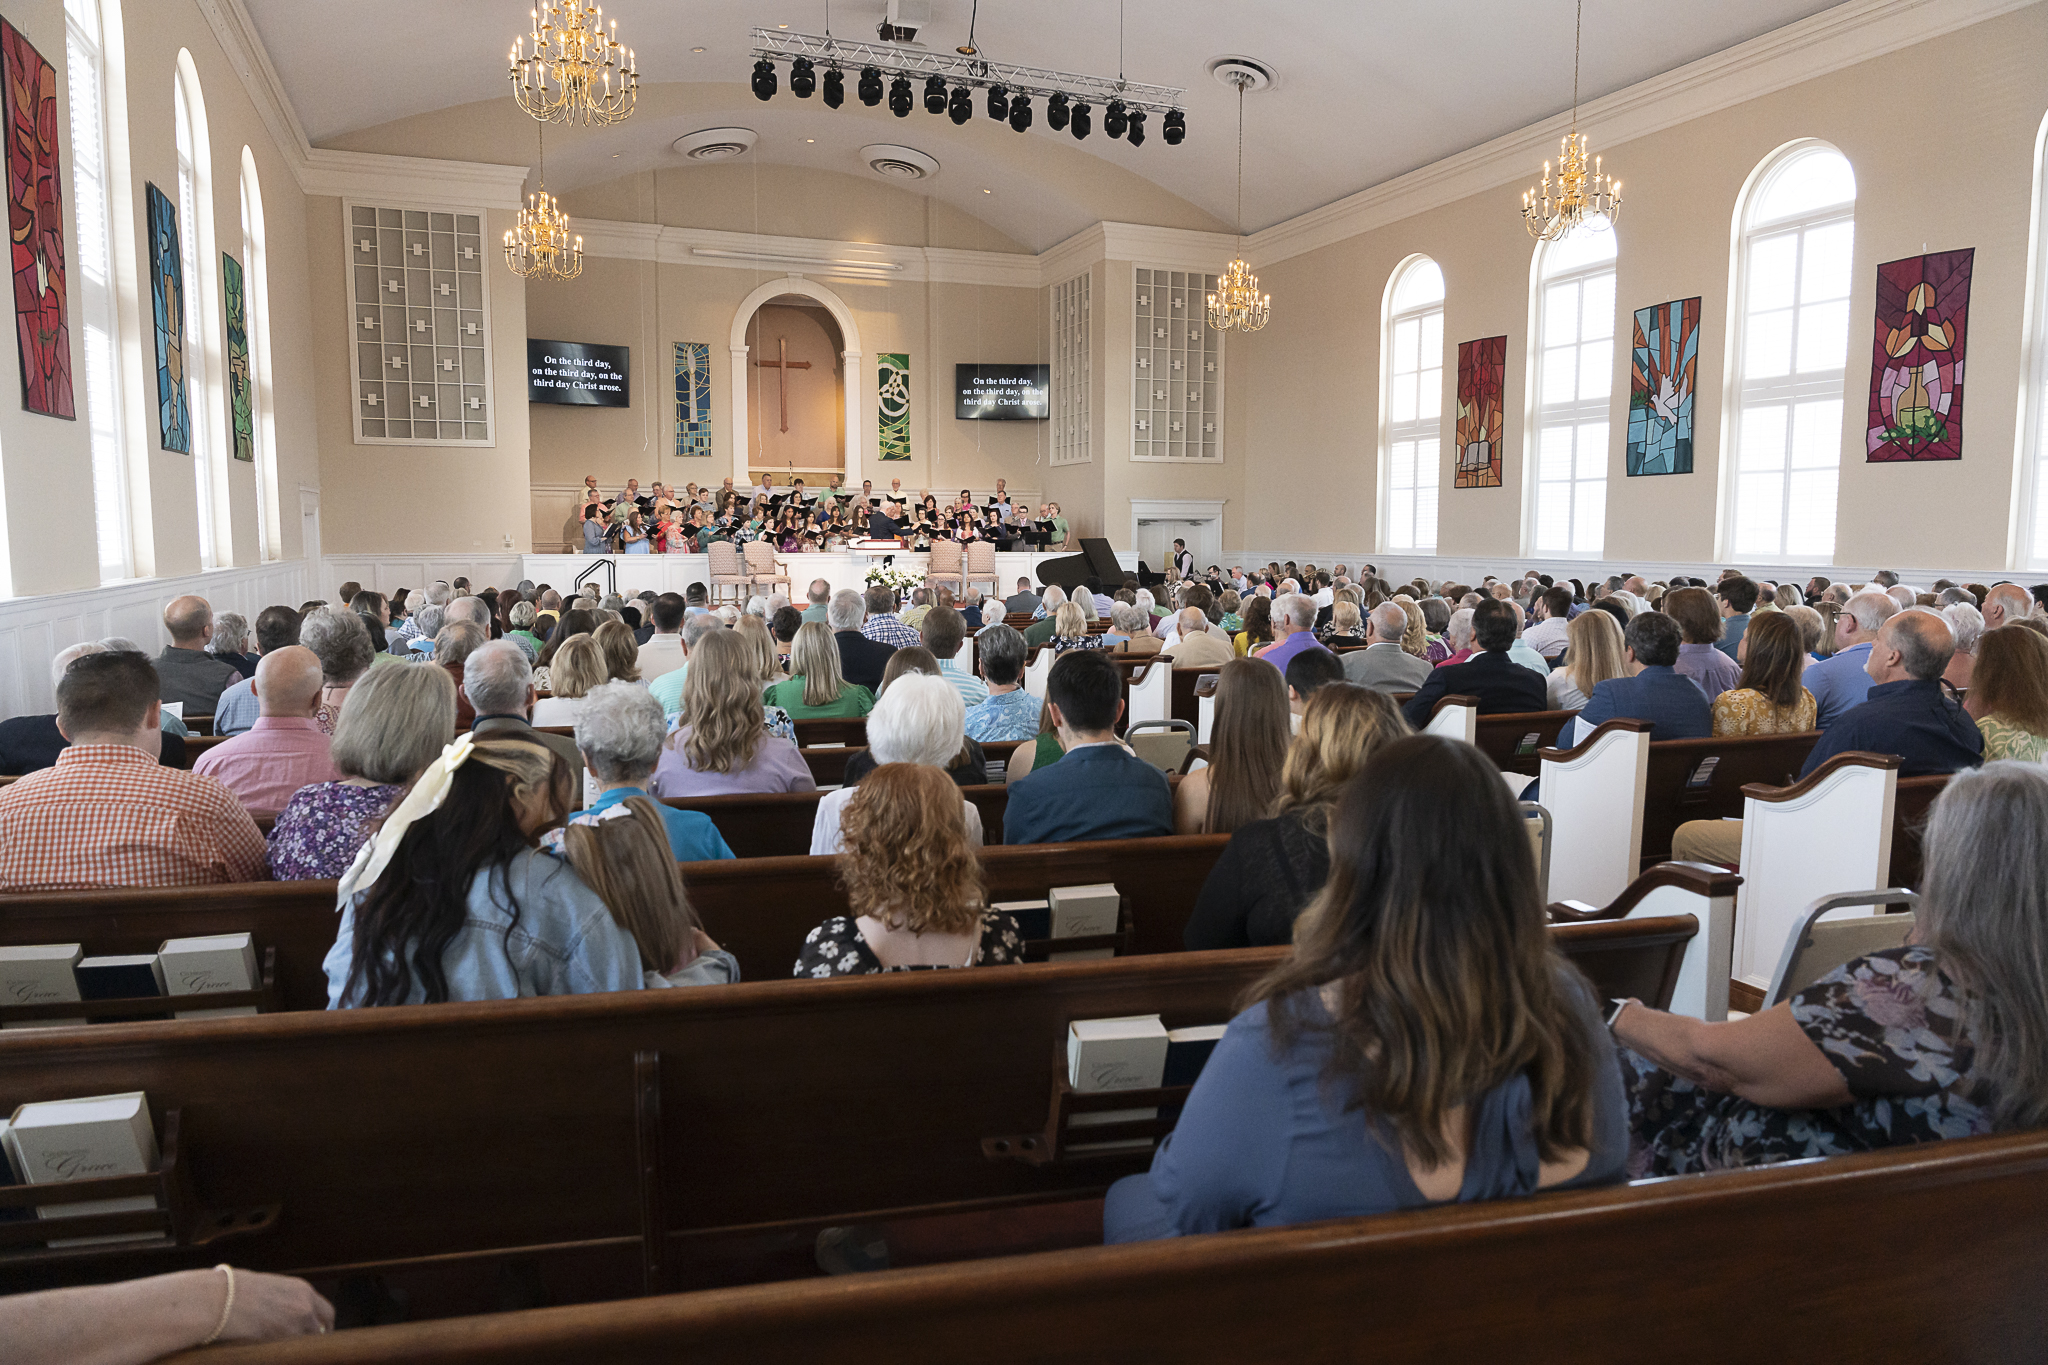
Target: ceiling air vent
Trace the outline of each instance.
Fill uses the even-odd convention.
[[[758,136],[753,130],[739,127],[719,127],[692,132],[676,140],[673,148],[687,159],[699,162],[713,162],[733,159],[743,156],[754,147]]]
[[[913,148],[892,144],[869,144],[861,149],[860,155],[872,171],[885,178],[902,181],[918,181],[934,177],[941,167],[934,158]]]

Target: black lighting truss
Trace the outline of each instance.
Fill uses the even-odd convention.
[[[872,68],[886,76],[943,81],[946,86],[995,89],[1028,97],[1065,96],[1070,104],[1105,108],[1114,101],[1133,113],[1148,111],[1171,117],[1175,132],[1185,125],[1181,105],[1184,90],[1087,75],[989,62],[980,58],[889,44],[870,43],[782,30],[754,28],[752,56],[766,62],[805,60],[814,68],[857,70]]]

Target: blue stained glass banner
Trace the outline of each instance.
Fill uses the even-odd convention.
[[[705,343],[677,343],[675,349],[676,455],[680,457],[708,457],[712,454],[709,346]]]

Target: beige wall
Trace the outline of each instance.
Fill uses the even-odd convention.
[[[253,151],[264,214],[270,321],[271,405],[283,558],[299,555],[298,488],[319,486],[314,456],[303,203],[286,156],[273,140],[199,8],[192,0],[129,0],[119,7],[126,40],[108,62],[125,70],[126,127],[111,128],[111,155],[125,158],[133,193],[124,208],[132,232],[115,234],[117,288],[121,331],[141,363],[124,369],[123,415],[137,531],[134,537],[138,574],[167,576],[198,571],[199,545],[194,456],[162,451],[158,437],[154,351],[147,263],[146,184],[153,182],[176,199],[177,169],[173,116],[174,73],[180,48],[189,50],[199,78],[210,156],[214,251],[244,261],[239,194],[245,145]],[[74,302],[70,318],[76,422],[22,412],[18,400],[0,400],[0,450],[5,452],[6,507],[14,591],[22,595],[88,588],[100,582],[92,513],[94,503],[82,321]],[[69,269],[77,271],[64,13],[61,0],[23,0],[7,16],[59,71],[60,133]],[[257,466],[228,460],[226,486],[232,534],[217,550],[222,566],[259,563]],[[207,395],[192,387],[192,402],[205,402],[210,437],[225,442],[228,423],[220,366],[225,343],[221,297],[187,281],[189,305],[204,309],[214,356]]]
[[[750,401],[746,445],[751,470],[788,476],[792,468],[814,484],[822,482],[817,471],[843,471],[844,403],[841,353],[845,348],[831,315],[821,308],[773,305],[761,307],[747,326]]]
[[[1626,186],[1619,236],[1616,358],[1604,558],[1714,562],[1724,439],[1731,235],[1738,198],[1753,170],[1777,149],[1802,137],[1830,141],[1851,160],[1859,181],[1836,562],[1995,568],[2005,563],[2013,491],[2031,190],[2048,89],[2048,7],[2034,6],[1623,144],[1595,147]],[[1374,544],[1382,300],[1392,270],[1413,251],[1435,257],[1446,275],[1445,390],[1438,553],[1521,558],[1532,247],[1517,214],[1519,184],[1508,185],[1263,268],[1275,319],[1261,334],[1231,338],[1228,383],[1229,461],[1259,494],[1226,531],[1226,545],[1247,549]],[[1962,461],[1911,466],[1866,464],[1863,441],[1876,265],[1902,256],[1975,247]],[[1628,327],[1633,309],[1698,294],[1704,301],[1694,474],[1630,479],[1624,476]],[[1508,338],[1505,486],[1485,491],[1451,487],[1456,343],[1504,332]],[[1901,109],[1900,90],[1942,93],[1918,116]],[[1150,470],[1134,481],[1161,497],[1177,480]]]

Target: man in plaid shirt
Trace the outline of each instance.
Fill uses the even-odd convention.
[[[884,585],[876,584],[867,588],[865,595],[866,620],[861,629],[861,634],[871,640],[897,649],[923,645],[917,630],[905,623],[896,613],[899,601],[894,590]]]
[[[70,742],[53,768],[38,771],[0,790],[0,891],[19,891],[181,886],[265,880],[266,841],[233,794],[213,778],[157,765],[160,741],[157,673],[147,658],[136,654],[108,653],[81,658],[67,671],[58,687],[58,728]]]

